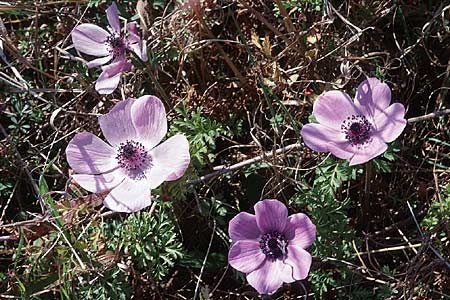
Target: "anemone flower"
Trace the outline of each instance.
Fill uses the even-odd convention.
[[[246,274],[247,281],[261,294],[272,294],[284,283],[289,283],[307,278],[312,260],[311,255],[305,250],[314,242],[316,233],[315,226],[305,214],[299,213],[289,216],[286,206],[278,200],[272,199],[259,201],[254,207],[255,215],[244,212],[240,213],[229,222],[229,234],[232,241],[232,245],[229,251],[228,260],[231,266],[237,270]]]
[[[77,50],[86,54],[99,57],[87,63],[88,68],[102,66],[103,71],[97,80],[95,88],[100,94],[110,94],[115,90],[120,80],[122,72],[131,70],[132,65],[127,59],[126,55],[127,51],[134,52],[143,62],[147,61],[146,42],[142,41],[138,33],[136,22],[127,23],[127,36],[121,35],[121,30],[117,6],[114,1],[112,5],[107,8],[106,13],[109,24],[111,28],[109,32],[94,24],[80,24],[74,28],[71,35],[74,46]]]
[[[134,212],[146,207],[151,204],[150,190],[159,186],[162,182],[177,180],[183,175],[190,162],[189,145],[185,135],[174,135],[158,146],[167,132],[166,112],[162,102],[155,96],[144,96],[137,99],[129,99],[118,102],[107,114],[102,115],[98,118],[101,129],[108,143],[89,132],[77,133],[69,143],[66,149],[66,157],[71,168],[77,173],[71,177],[83,188],[94,193],[109,191],[104,201],[104,205],[112,210],[122,212]]]
[[[301,134],[306,145],[313,150],[320,152],[330,152],[337,157],[349,161],[351,165],[362,164],[385,152],[388,147],[386,143],[394,141],[402,132],[406,126],[405,109],[403,105],[399,103],[391,104],[391,90],[387,85],[375,78],[370,78],[359,84],[354,102],[349,95],[340,91],[329,91],[320,96],[313,106],[313,115],[319,123],[306,124],[301,130]]]

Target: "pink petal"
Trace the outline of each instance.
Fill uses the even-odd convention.
[[[403,105],[399,103],[394,103],[387,108],[383,111],[378,113],[375,117],[376,134],[385,142],[391,142],[395,140],[403,131],[406,126],[407,122],[405,118],[405,109]]]
[[[100,94],[105,94],[105,95],[113,93],[114,91],[117,87],[120,81],[121,76],[121,72],[114,74],[109,74],[105,71],[101,73],[101,74],[97,80],[95,86],[95,90]]]
[[[354,156],[350,159],[350,166],[361,164],[371,160],[386,151],[388,147],[386,143],[377,136],[373,134],[372,140],[369,144],[365,145],[360,149],[353,145]]]
[[[120,33],[120,21],[119,19],[117,6],[115,2],[114,2],[106,9],[106,13],[108,21],[113,30],[117,33]]]
[[[103,94],[111,94],[117,87],[120,81],[121,76],[122,72],[131,70],[132,64],[124,60],[119,60],[108,65],[103,67],[103,71],[99,77],[96,82],[95,87],[98,93]]]
[[[277,231],[280,233],[284,231],[287,221],[288,215],[288,211],[285,205],[279,201],[275,199],[268,199],[257,202],[254,206],[257,224],[259,228],[262,233],[268,233],[273,231]]]
[[[229,264],[235,269],[239,271],[244,273],[248,273],[253,271],[259,267],[265,261],[266,257],[261,250],[259,246],[259,242],[251,240],[240,240],[231,246],[228,257]]]
[[[103,65],[107,63],[112,59],[112,55],[108,55],[108,56],[103,57],[87,62],[87,67],[90,68],[99,66]]]
[[[137,134],[131,120],[131,107],[135,100],[133,99],[128,99],[119,102],[106,114],[99,116],[98,119],[103,134],[108,142],[113,146],[117,147],[123,142],[127,140],[134,140]]]
[[[348,142],[344,143],[333,144],[331,143],[328,145],[330,153],[337,157],[338,158],[342,159],[349,160],[353,157],[354,153],[351,151],[352,145]]]
[[[233,242],[240,240],[257,240],[261,237],[261,233],[257,225],[256,219],[255,215],[250,214],[245,212],[241,212],[232,219],[229,223],[229,235]]]
[[[345,136],[343,133],[335,129],[330,128],[321,124],[310,123],[303,126],[301,130],[301,134],[303,138],[304,143],[311,149],[315,151],[322,152],[330,152],[329,144],[337,142],[346,142]]]
[[[119,169],[117,169],[110,172],[97,175],[79,174],[72,175],[72,177],[76,183],[78,183],[81,187],[90,192],[97,193],[113,189],[115,187],[121,183],[124,180],[125,176]]]
[[[106,41],[110,34],[105,30],[96,25],[92,24],[82,24],[75,27],[71,33],[72,41],[76,49],[81,52],[85,53],[89,55],[98,56],[109,56],[109,48]]]
[[[315,151],[322,152],[330,152],[335,156],[342,159],[350,159],[353,155],[353,151],[352,153],[351,148],[349,152],[350,145],[349,141],[346,140],[344,135],[339,131],[329,128],[321,124],[310,123],[303,126],[301,133],[304,143],[310,148]]]
[[[259,294],[271,294],[281,287],[283,283],[283,279],[286,275],[282,273],[286,271],[285,266],[282,261],[278,260],[273,261],[267,260],[260,267],[247,275],[247,279],[249,283],[252,287],[256,289]]]
[[[129,50],[133,51],[144,63],[148,60],[147,49],[146,41],[143,41],[140,37],[137,28],[137,24],[136,22],[132,22],[127,24],[128,38],[127,36],[128,46]]]
[[[136,129],[137,134],[141,142],[143,142],[148,149],[151,149],[158,144],[167,133],[167,125],[166,112],[163,104],[160,99],[154,96],[142,96],[135,101],[131,108],[131,115],[133,123]],[[176,147],[179,145],[173,145]]]
[[[128,33],[128,37],[127,39],[129,43],[136,43],[136,44],[141,42],[141,38],[140,38],[137,27],[137,22],[130,22],[129,24],[128,22],[126,28]]]
[[[137,181],[127,178],[125,180],[112,190],[104,200],[104,205],[111,210],[119,212],[135,212],[140,210],[150,205],[152,201],[151,202],[150,188],[145,180],[139,180]]]
[[[364,115],[369,117],[373,120],[374,116],[386,109],[389,105],[391,101],[391,91],[387,84],[383,83],[376,78],[369,78],[363,81],[358,87],[355,99],[355,104]]]
[[[117,167],[117,163],[115,159],[115,153],[114,149],[96,136],[88,132],[83,132],[75,135],[69,143],[66,149],[66,155],[68,163],[75,172],[85,174],[98,174],[110,171]]]
[[[149,170],[145,175],[149,184],[151,189],[155,188],[165,181],[171,181],[176,180],[184,175],[184,173],[189,165],[190,159],[188,142],[185,136],[181,135],[175,135],[156,147],[150,152],[151,162],[152,165]]]
[[[281,271],[282,270],[279,275],[281,280],[285,283],[291,283],[295,281],[297,281],[296,280],[293,275],[293,267],[283,261],[283,266],[280,266]]]
[[[337,91],[328,91],[319,97],[315,102],[313,106],[313,114],[319,123],[328,127],[333,128],[339,131],[342,123],[344,120],[353,115],[358,115],[360,114],[354,104],[349,95],[343,92]]]
[[[293,269],[293,277],[297,280],[301,280],[305,279],[308,275],[312,261],[311,255],[301,247],[297,245],[293,245],[289,244],[287,247],[287,256],[285,259],[285,263],[289,264]]]
[[[304,249],[308,248],[314,241],[316,237],[316,228],[315,226],[308,217],[308,216],[302,213],[298,213],[288,217],[288,219],[285,231],[285,236],[289,241],[290,244],[294,244]]]

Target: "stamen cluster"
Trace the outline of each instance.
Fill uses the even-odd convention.
[[[118,149],[116,158],[120,167],[125,170],[129,177],[136,179],[140,179],[144,177],[145,171],[149,168],[151,160],[145,148],[141,143],[132,140],[128,140],[124,143],[121,143]]]
[[[272,231],[274,232],[267,233],[262,236],[259,242],[261,251],[270,259],[275,259],[286,256],[287,250],[287,241],[284,235],[276,231]]]
[[[372,126],[364,115],[352,115],[342,122],[341,127],[341,131],[345,134],[345,138],[354,146],[360,146],[365,144],[370,141]]]
[[[107,39],[105,43],[109,46],[109,50],[110,54],[112,54],[114,58],[119,57],[125,54],[126,49],[126,45],[124,39],[120,36],[114,35],[116,34],[111,34]]]

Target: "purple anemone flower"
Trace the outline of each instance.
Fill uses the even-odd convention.
[[[387,84],[383,83],[376,78],[370,78],[359,84],[354,102],[349,95],[340,91],[329,91],[320,96],[313,106],[313,115],[319,123],[306,124],[301,130],[301,134],[306,145],[313,150],[320,152],[330,152],[337,157],[349,161],[351,165],[362,164],[387,151],[387,143],[394,141],[402,132],[406,126],[405,109],[401,103],[395,103],[391,105],[391,91]]]
[[[97,80],[95,88],[100,94],[109,94],[113,92],[119,83],[122,72],[131,70],[132,64],[127,60],[126,55],[127,51],[133,51],[143,62],[147,61],[146,42],[141,39],[137,30],[137,22],[132,22],[127,24],[127,36],[125,37],[121,32],[120,21],[119,21],[117,5],[114,1],[112,5],[107,8],[106,12],[111,31],[109,32],[94,24],[80,24],[74,28],[71,35],[74,46],[79,51],[99,58],[87,62],[88,68],[102,66],[103,71]]]
[[[80,186],[91,192],[97,193],[110,191],[104,201],[104,205],[112,210],[122,212],[134,212],[142,209],[151,204],[150,190],[159,186],[162,182],[177,180],[184,174],[190,162],[189,145],[185,135],[174,135],[158,146],[167,132],[167,123],[164,105],[156,96],[144,96],[137,99],[129,99],[118,102],[108,113],[98,118],[101,129],[108,143],[106,143],[91,133],[87,132],[77,133],[69,143],[66,149],[66,155],[69,165],[77,174],[71,176]]]
[[[289,283],[307,278],[312,260],[311,255],[305,250],[314,242],[316,234],[316,227],[305,214],[298,213],[288,217],[288,211],[285,205],[276,199],[269,199],[258,202],[254,207],[255,215],[244,212],[240,213],[229,222],[229,234],[232,241],[232,245],[229,251],[228,259],[231,266],[241,272],[245,273],[248,281],[260,294],[272,294],[284,283]]]

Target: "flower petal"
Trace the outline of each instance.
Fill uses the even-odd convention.
[[[405,118],[405,108],[402,104],[398,103],[394,103],[387,108],[383,111],[378,113],[375,117],[376,134],[385,142],[391,142],[395,140],[403,131],[406,126],[407,122]]]
[[[233,242],[240,240],[257,240],[261,237],[261,233],[257,225],[256,219],[255,215],[250,214],[245,212],[241,212],[235,216],[229,223],[229,235]]]
[[[98,174],[108,172],[117,167],[117,164],[115,160],[115,153],[114,149],[96,136],[88,132],[83,132],[75,135],[69,143],[66,149],[66,154],[67,160],[70,166],[75,172],[85,174]]]
[[[301,280],[305,279],[308,275],[310,267],[312,262],[312,258],[310,254],[301,247],[297,245],[290,245],[290,243],[287,247],[287,256],[285,259],[285,263],[289,264],[293,269],[293,277],[297,280]]]
[[[282,270],[279,275],[280,275],[280,279],[285,283],[291,283],[295,281],[297,281],[296,280],[293,275],[293,267],[283,261],[283,266],[280,267]]]
[[[316,227],[311,221],[308,216],[302,213],[298,213],[288,217],[287,223],[285,231],[285,237],[289,240],[289,244],[294,244],[304,249],[308,248],[314,241],[316,237]]]
[[[131,115],[133,123],[136,129],[137,134],[141,142],[143,142],[148,149],[151,149],[157,145],[167,133],[167,125],[166,112],[163,104],[160,99],[154,96],[145,95],[137,99],[131,108]]]
[[[346,140],[344,135],[340,132],[323,125],[321,124],[311,123],[303,126],[301,133],[304,143],[310,148],[315,151],[322,152],[330,152],[335,156],[342,159],[349,159],[353,156],[353,152],[348,150],[351,145],[349,141]]]
[[[258,202],[254,206],[257,224],[259,228],[262,233],[266,233],[274,231],[283,232],[285,228],[287,221],[288,215],[288,211],[285,205],[281,202],[275,199],[267,199]]]
[[[248,273],[253,271],[259,267],[265,261],[266,257],[264,253],[260,249],[258,241],[248,240],[240,240],[231,246],[228,257],[229,264],[235,269],[239,271],[244,273]]]
[[[125,176],[119,169],[117,169],[110,172],[97,175],[81,174],[76,174],[71,176],[77,184],[78,183],[81,187],[90,192],[97,193],[113,189],[115,187],[121,183],[124,180]]]
[[[95,87],[98,93],[103,94],[111,94],[117,87],[120,81],[121,76],[122,72],[131,70],[132,64],[125,60],[119,60],[108,65],[103,67],[103,71],[100,75],[96,82]]]
[[[126,27],[128,34],[128,35],[127,39],[129,43],[139,43],[141,42],[141,38],[140,38],[137,27],[137,22],[129,22]]]
[[[127,36],[128,46],[129,50],[133,51],[144,63],[148,60],[147,49],[146,41],[141,39],[138,32],[137,28],[137,24],[136,22],[132,22],[127,24],[128,38]]]
[[[107,63],[112,59],[112,55],[109,55],[107,56],[92,60],[86,63],[87,67],[90,68],[99,66],[103,65]]]
[[[99,124],[104,136],[109,143],[117,148],[123,141],[124,143],[127,139],[131,140],[135,139],[136,135],[136,131],[132,123],[131,118],[131,107],[135,100],[133,99],[128,99],[119,102],[106,114],[99,116],[98,119]]]
[[[96,25],[92,24],[80,24],[74,28],[71,34],[73,44],[78,51],[85,53],[89,55],[98,56],[109,56],[109,48],[106,41],[110,34],[105,30]]]
[[[281,287],[283,283],[283,271],[286,271],[284,264],[279,260],[272,261],[266,260],[260,267],[247,275],[247,279],[249,283],[252,287],[256,289],[259,294],[270,294],[275,293],[277,289]]]
[[[335,129],[330,128],[321,124],[314,123],[310,123],[303,126],[301,130],[301,134],[303,138],[304,143],[311,149],[315,151],[322,152],[330,152],[329,143],[332,142],[345,142],[345,135],[341,132]]]
[[[349,160],[354,156],[354,152],[353,147],[347,140],[347,142],[335,143],[329,143],[328,146],[330,153],[337,157],[338,158],[342,159]]]
[[[368,144],[361,148],[353,147],[354,154],[350,161],[350,166],[364,163],[378,156],[387,150],[388,147],[386,143],[377,136],[373,134],[372,141]]]
[[[112,190],[104,200],[104,205],[111,210],[119,212],[135,212],[140,210],[150,205],[152,201],[151,200],[150,189],[146,181],[144,180],[135,181],[127,177],[125,180]]]
[[[176,180],[184,175],[184,173],[188,167],[190,162],[189,145],[185,136],[181,135],[175,135],[156,147],[150,152],[151,162],[152,166],[146,174],[147,181],[152,189],[155,188],[165,181],[171,181]]]
[[[355,99],[355,104],[364,115],[369,117],[373,120],[376,115],[386,109],[389,105],[391,101],[391,91],[387,84],[382,82],[376,78],[369,78],[361,82],[358,88]]]
[[[354,104],[349,95],[343,92],[339,91],[328,91],[319,97],[315,102],[313,106],[313,114],[319,123],[333,129],[340,131],[341,124],[344,120],[353,115],[358,115],[360,114]]]
[[[111,27],[116,33],[120,33],[120,21],[119,19],[117,6],[115,2],[114,2],[106,9],[106,13],[108,21]]]
[[[95,85],[95,89],[99,94],[103,94],[107,95],[113,93],[114,91],[117,87],[120,81],[121,76],[121,72],[111,75],[104,71],[101,74],[97,80]]]

